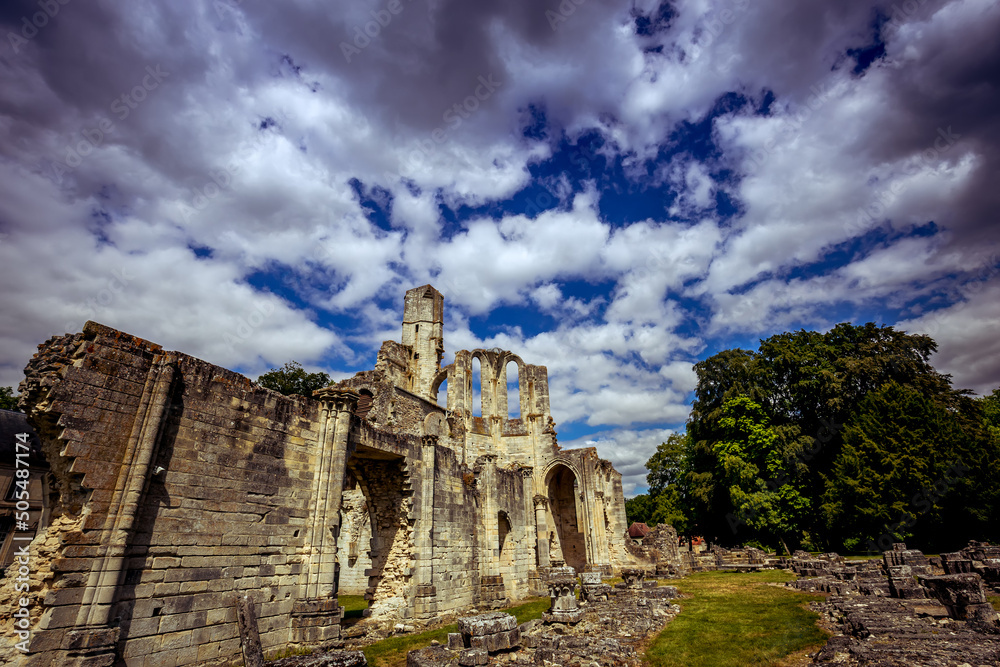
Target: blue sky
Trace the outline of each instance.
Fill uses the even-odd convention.
[[[446,297],[446,364],[456,349],[503,347],[549,369],[553,412],[563,446],[592,444],[624,474],[627,495],[644,489],[644,461],[687,416],[695,380],[691,364],[725,348],[750,346],[779,331],[872,321],[934,336],[940,346],[933,363],[979,394],[1000,386],[1000,237],[997,233],[1000,127],[1000,8],[986,1],[846,2],[825,6],[749,0],[684,2],[391,0],[273,3],[255,0],[66,3],[51,15],[36,3],[17,0],[0,8],[0,259],[4,283],[0,313],[0,385],[17,385],[36,344],[92,319],[253,376],[292,359],[340,379],[372,366],[381,340],[399,338],[403,292],[430,282]]]

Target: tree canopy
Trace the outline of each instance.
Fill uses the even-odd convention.
[[[758,351],[735,349],[721,351],[695,365],[698,381],[686,434],[661,446],[647,464],[650,493],[631,500],[633,510],[651,519],[671,515],[689,531],[723,544],[756,542],[770,547],[879,550],[896,541],[911,539],[927,550],[961,547],[968,539],[995,539],[1000,528],[1000,491],[992,481],[1000,477],[1000,389],[979,400],[951,386],[951,378],[936,371],[929,361],[937,346],[929,336],[907,334],[887,326],[840,324],[825,333],[804,330],[779,334],[761,341]]]
[[[14,388],[9,386],[5,387],[0,387],[0,409],[18,411],[18,398],[14,393]]]
[[[670,524],[680,532],[687,531],[687,523],[683,508],[685,503],[682,494],[683,487],[680,482],[685,472],[686,450],[688,439],[684,433],[673,433],[666,442],[658,446],[656,453],[646,462],[649,493],[638,495],[626,501],[626,517],[628,522],[638,521],[651,526],[661,523]]]
[[[313,391],[330,385],[330,377],[325,373],[320,372],[314,373],[307,373],[299,363],[293,360],[284,364],[281,369],[273,369],[259,377],[257,383],[262,386],[279,392],[285,395],[291,395],[295,394],[312,397]]]

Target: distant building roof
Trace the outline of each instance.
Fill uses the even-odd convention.
[[[28,422],[25,413],[0,409],[0,463],[11,466],[15,466],[15,454],[17,450],[17,434],[27,432],[30,436],[29,441],[31,446],[29,462],[32,466],[48,467],[41,452],[41,443],[35,431]]]
[[[633,538],[641,538],[646,536],[651,530],[645,523],[639,522],[633,522],[628,529],[629,536]]]

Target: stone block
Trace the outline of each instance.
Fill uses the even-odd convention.
[[[459,654],[440,646],[423,649],[416,650],[408,652],[406,663],[407,667],[452,667],[459,664]]]
[[[362,651],[330,651],[312,655],[294,656],[267,663],[267,667],[367,667],[367,661]]]
[[[458,664],[464,666],[474,666],[487,665],[489,660],[488,653],[486,649],[480,649],[473,648],[460,651],[458,659]]]
[[[459,650],[465,647],[464,645],[461,633],[448,633],[448,645],[447,647],[451,650]]]
[[[470,637],[481,636],[512,630],[517,627],[516,618],[512,615],[501,612],[494,612],[471,617],[463,617],[458,620],[458,628],[461,633]]]

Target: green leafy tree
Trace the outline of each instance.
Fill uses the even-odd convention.
[[[684,526],[684,515],[679,507],[674,493],[668,491],[655,496],[648,494],[640,494],[625,501],[627,523],[631,525],[634,521],[644,523],[651,527],[661,523],[669,524],[682,533]]]
[[[725,437],[715,443],[714,450],[718,460],[718,479],[727,489],[732,511],[726,516],[734,535],[745,525],[761,542],[772,544],[779,541],[789,554],[788,543],[798,546],[801,541],[801,524],[811,506],[800,479],[800,466],[794,458],[786,457],[775,429],[769,425],[767,416],[761,406],[747,397],[729,398],[724,405],[720,421]]]
[[[679,483],[683,474],[684,446],[687,436],[683,433],[673,433],[668,437],[667,441],[658,446],[656,452],[645,464],[648,471],[646,478],[650,495],[659,495],[670,487]]]
[[[924,548],[957,547],[978,533],[974,524],[988,518],[991,510],[971,494],[981,485],[979,465],[995,468],[996,462],[981,453],[986,439],[981,429],[976,433],[963,429],[963,419],[914,387],[888,381],[882,388],[867,395],[844,431],[844,443],[826,480],[822,509],[830,536],[847,549],[880,551],[891,547],[891,543],[912,538]],[[971,520],[960,515],[969,513],[975,517]]]
[[[13,387],[8,386],[6,387],[0,387],[0,409],[16,411],[18,410],[18,398],[14,393]]]
[[[660,523],[670,524],[680,533],[686,533],[690,527],[687,519],[685,483],[687,468],[687,456],[690,449],[690,439],[686,433],[672,433],[667,440],[658,446],[656,451],[645,464],[648,472],[646,480],[649,487],[650,506],[648,516],[651,526]]]
[[[293,360],[284,364],[282,368],[272,370],[261,375],[257,381],[259,385],[279,392],[285,395],[291,395],[296,394],[311,397],[314,390],[329,386],[331,378],[325,373],[320,372],[314,373],[307,373],[299,363]]]
[[[852,421],[866,397],[891,382],[910,387],[955,416],[971,443],[983,427],[965,392],[952,390],[949,377],[936,372],[928,361],[937,346],[928,336],[906,334],[887,326],[842,324],[825,333],[804,330],[779,334],[761,341],[758,351],[725,350],[695,365],[698,381],[687,430],[691,436],[684,487],[689,519],[700,533],[724,542],[734,537],[724,517],[733,510],[731,484],[718,464],[718,444],[729,439],[723,420],[726,402],[737,397],[745,397],[760,406],[773,440],[769,445],[786,463],[787,473],[811,507],[820,508],[826,483],[844,444],[844,426]],[[827,518],[819,511],[800,513],[798,532],[809,535],[816,545],[826,546]],[[786,497],[785,505],[798,505],[799,497]]]
[[[647,494],[641,494],[625,500],[626,520],[628,525],[637,522],[649,524],[652,519],[653,511],[652,513],[653,499]]]
[[[994,389],[991,394],[980,399],[983,416],[983,425],[991,439],[996,442],[1000,442],[1000,388]]]

